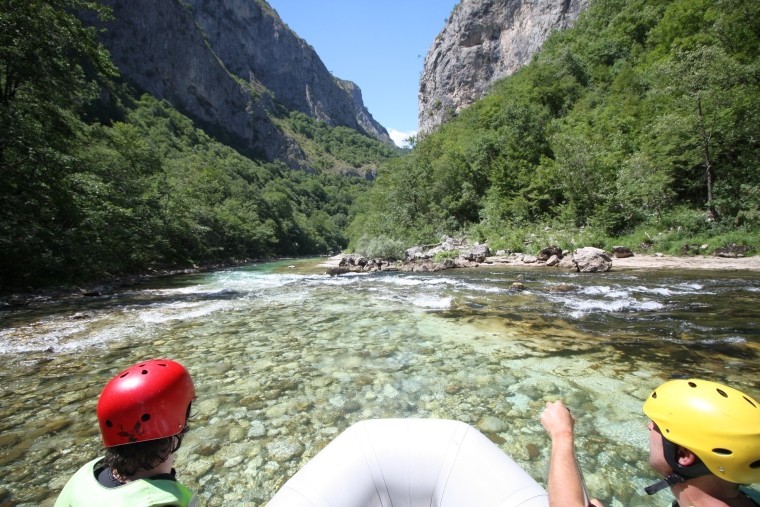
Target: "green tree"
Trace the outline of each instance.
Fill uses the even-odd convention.
[[[626,222],[630,227],[644,221],[651,215],[661,218],[663,213],[667,210],[674,201],[674,194],[672,188],[672,177],[669,168],[657,165],[651,157],[638,152],[625,162],[617,172],[616,187],[616,198],[624,212]]]
[[[79,0],[1,0],[0,5],[0,176],[3,181],[0,192],[0,257],[3,261],[0,271],[0,280],[23,279],[29,276],[20,271],[18,265],[35,266],[44,273],[64,264],[60,247],[76,218],[75,203],[66,178],[76,163],[71,154],[81,126],[78,115],[84,105],[97,94],[100,82],[116,74],[107,53],[96,41],[96,30],[84,26],[74,14],[90,10],[102,16],[106,12],[94,2]]]
[[[753,80],[753,69],[739,63],[717,46],[706,46],[687,53],[676,54],[672,59],[653,68],[659,85],[651,90],[650,97],[660,108],[664,104],[666,113],[657,118],[655,131],[659,138],[652,141],[667,162],[678,170],[696,174],[704,189],[702,202],[713,219],[718,219],[714,190],[716,178],[730,176],[731,170],[729,166],[746,147],[745,143],[753,144],[753,137],[760,133],[756,123],[742,126],[743,120],[757,117],[758,107],[747,98],[760,97],[757,84]]]

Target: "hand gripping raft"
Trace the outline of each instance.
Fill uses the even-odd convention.
[[[547,492],[509,457],[475,428],[459,421],[424,419],[378,419],[359,422],[350,427],[332,441],[281,487],[267,507],[548,507]]]

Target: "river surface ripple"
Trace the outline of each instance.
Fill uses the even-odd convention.
[[[483,268],[432,273],[389,273],[332,277],[320,274],[313,261],[289,261],[161,280],[102,297],[42,304],[0,313],[0,450],[0,501],[4,505],[50,505],[72,472],[101,452],[95,413],[96,400],[105,382],[124,367],[150,357],[171,357],[186,365],[195,379],[197,394],[190,430],[176,460],[179,479],[200,494],[205,505],[263,505],[299,467],[354,421],[380,417],[450,418],[476,425],[543,485],[548,471],[548,441],[538,419],[546,400],[565,399],[577,420],[577,447],[589,490],[609,506],[667,505],[667,493],[647,498],[641,489],[656,478],[646,464],[648,437],[640,405],[651,390],[671,375],[684,373],[725,382],[759,397],[760,273],[625,271],[583,275],[548,269]],[[516,280],[526,287],[522,291],[511,288]]]

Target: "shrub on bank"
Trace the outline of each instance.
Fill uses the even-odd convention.
[[[578,248],[590,246],[607,249],[619,244],[612,241],[599,229],[594,227],[574,228],[547,226],[532,226],[506,228],[502,230],[490,230],[485,236],[481,235],[488,244],[490,249],[494,252],[501,250],[511,252],[535,254],[542,249],[550,245],[555,245],[564,250],[572,251]]]
[[[694,215],[674,221],[662,222],[654,222],[639,226],[628,234],[616,236],[608,236],[598,227],[589,227],[578,228],[555,226],[546,226],[507,228],[501,231],[493,230],[486,231],[481,230],[471,236],[477,240],[487,242],[492,252],[501,251],[535,254],[548,245],[555,245],[563,250],[572,251],[578,248],[589,246],[600,248],[610,252],[614,246],[626,247],[639,254],[652,254],[659,253],[678,256],[689,255],[712,255],[716,250],[733,244],[754,247],[750,252],[757,252],[760,248],[760,230],[745,228],[730,229],[719,224],[706,223],[702,214],[702,225]]]
[[[454,249],[456,250],[449,250],[438,252],[434,257],[434,262],[441,263],[447,260],[451,259],[455,259],[459,257],[461,251]]]
[[[402,241],[382,235],[370,238],[366,236],[362,236],[356,245],[355,252],[360,254],[370,259],[401,260],[405,259],[406,244]]]

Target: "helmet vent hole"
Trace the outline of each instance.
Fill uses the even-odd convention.
[[[688,384],[690,387],[695,388],[697,387],[696,383],[695,383],[691,381],[689,381]]]
[[[142,370],[142,375],[145,375],[149,373],[148,370]]]
[[[728,396],[726,392],[720,389],[716,389],[719,394],[725,398],[728,398]]]
[[[657,397],[657,393],[656,391],[652,393],[651,397],[654,399],[658,398]]]
[[[712,452],[716,454],[727,456],[733,454],[731,450],[726,449],[722,448],[714,448],[716,449],[712,449]]]
[[[105,425],[109,428],[113,427],[113,424],[111,420],[106,420],[105,423]]]
[[[752,469],[755,469],[760,468],[760,460],[757,460],[755,461],[748,466]]]
[[[126,377],[129,373],[130,372],[127,372],[123,373],[121,376],[120,374],[120,378],[122,378]]]
[[[142,422],[146,422],[150,420],[151,417],[150,414],[146,413],[141,416],[141,420]]]
[[[159,362],[158,366],[166,367],[167,365],[168,364],[160,363]]]
[[[745,396],[744,395],[744,399],[750,404],[754,407],[757,408],[755,404],[752,400],[751,400]]]

